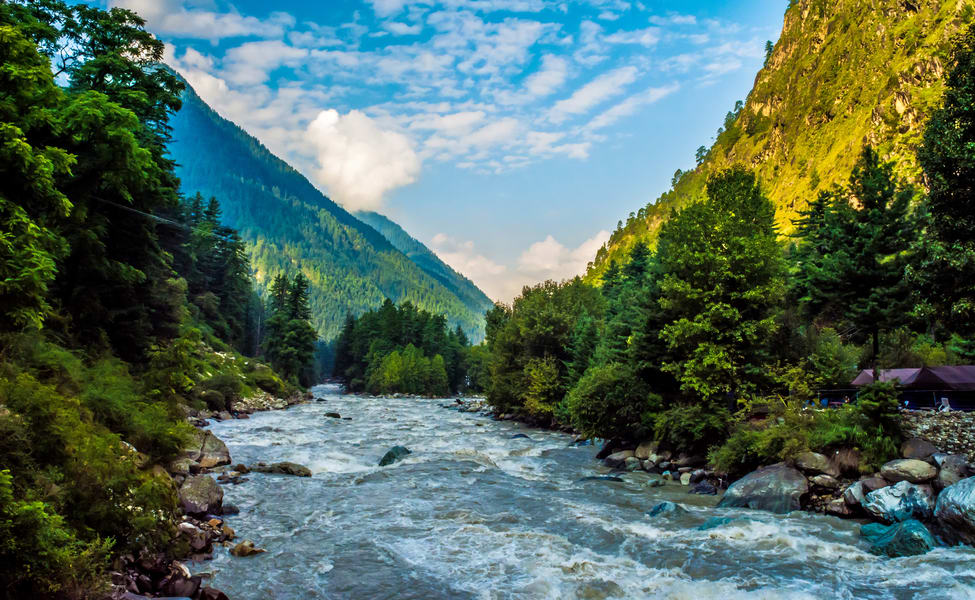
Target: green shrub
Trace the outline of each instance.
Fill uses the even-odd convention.
[[[28,501],[16,499],[10,470],[1,470],[0,475],[0,585],[5,597],[27,598],[57,596],[71,598],[103,597],[107,590],[106,572],[111,541],[99,538],[86,543],[79,540],[64,519],[47,504],[38,500]]]
[[[257,364],[252,371],[246,374],[247,380],[247,384],[251,387],[257,388],[274,396],[279,397],[285,395],[287,388],[286,384],[267,365]]]
[[[635,376],[626,366],[616,363],[610,363],[589,368],[566,397],[565,404],[573,426],[588,437],[640,439],[648,435],[650,415],[661,406],[659,397],[652,394],[646,384]]]
[[[655,415],[653,428],[655,439],[676,450],[691,453],[706,452],[707,448],[721,440],[726,439],[731,415],[727,409],[706,404],[679,404]]]
[[[240,400],[243,390],[243,384],[238,376],[233,373],[220,373],[199,383],[194,390],[205,403],[210,410],[219,411],[229,410],[233,403]]]

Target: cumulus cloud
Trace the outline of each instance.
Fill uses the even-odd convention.
[[[569,248],[559,242],[551,235],[547,236],[544,240],[532,244],[518,259],[518,270],[538,280],[552,279],[559,280],[570,278],[584,273],[588,264],[595,256],[597,250],[609,240],[611,234],[604,229],[575,248]]]
[[[315,150],[316,165],[312,174],[332,198],[351,211],[379,209],[387,192],[414,182],[419,174],[421,162],[409,138],[398,132],[381,128],[372,118],[355,109],[344,115],[332,109],[323,111],[307,126],[306,139]]]
[[[637,70],[634,66],[625,66],[601,75],[575,92],[568,98],[557,102],[550,111],[548,117],[551,122],[558,124],[563,122],[571,116],[586,113],[592,108],[606,100],[623,92],[627,86],[636,80]]]
[[[184,0],[109,0],[109,8],[124,8],[134,11],[147,20],[152,31],[158,34],[169,34],[177,36],[203,39],[215,42],[221,39],[233,37],[281,37],[288,28],[295,26],[295,19],[289,13],[275,12],[265,19],[243,16],[235,11],[218,12],[189,7]]]

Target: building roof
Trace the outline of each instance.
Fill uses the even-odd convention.
[[[880,370],[880,378],[882,382],[896,381],[898,387],[913,389],[970,391],[975,389],[975,365],[931,367]],[[867,369],[862,371],[850,384],[854,386],[864,386],[873,383],[873,370]]]

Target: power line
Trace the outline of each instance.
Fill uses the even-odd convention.
[[[160,223],[192,232],[196,231],[193,227],[176,221],[141,211],[132,207],[119,204],[96,196],[92,196],[93,199],[98,201],[132,213],[138,214]],[[212,230],[207,235],[227,240],[233,239],[230,236],[220,234]]]

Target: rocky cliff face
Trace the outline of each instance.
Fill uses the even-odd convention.
[[[915,155],[927,117],[941,100],[945,64],[953,35],[975,20],[975,0],[793,0],[785,15],[782,33],[736,119],[731,119],[697,169],[683,174],[674,188],[646,206],[613,235],[607,246],[599,251],[587,278],[597,281],[611,259],[623,260],[637,240],[653,242],[660,227],[673,210],[701,198],[708,175],[739,162],[756,170],[777,208],[777,219],[783,233],[788,233],[795,215],[821,191],[846,180],[864,144],[876,146],[884,158],[895,162],[898,173],[919,186],[924,186]]]

